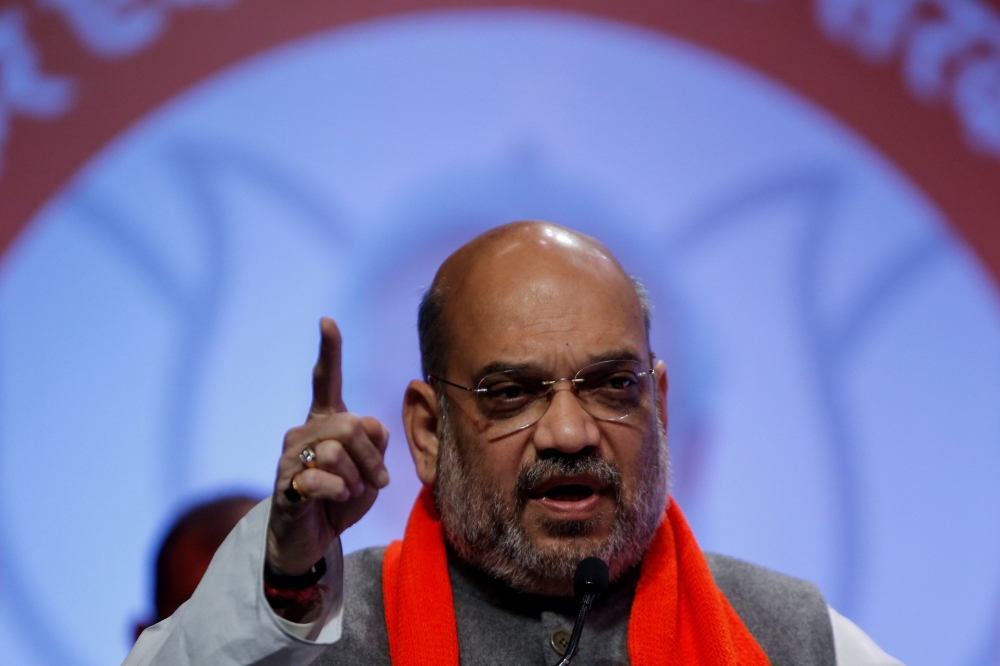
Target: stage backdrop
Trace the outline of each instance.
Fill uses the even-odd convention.
[[[130,624],[149,612],[151,557],[168,521],[191,502],[231,489],[269,490],[283,432],[304,418],[320,315],[334,316],[344,332],[346,404],[389,423],[392,484],[343,540],[348,551],[398,538],[418,487],[398,419],[402,390],[419,372],[414,310],[437,265],[453,248],[494,224],[525,217],[550,219],[601,238],[649,288],[654,305],[653,344],[669,366],[673,490],[705,547],[814,580],[834,605],[910,666],[995,666],[1000,663],[1000,355],[1000,14],[981,0],[827,0],[501,3],[218,0],[22,0],[0,8],[0,650],[4,664],[67,666],[118,663],[129,647]]]

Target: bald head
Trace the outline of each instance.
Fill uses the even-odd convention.
[[[449,354],[457,342],[473,339],[480,340],[493,334],[516,329],[529,336],[535,323],[544,323],[554,305],[578,304],[580,317],[586,316],[586,302],[600,295],[615,302],[625,319],[643,327],[648,340],[650,309],[645,290],[637,280],[629,278],[609,250],[596,239],[555,224],[541,221],[519,221],[493,228],[461,247],[442,264],[421,303],[418,324],[424,377],[447,374]]]
[[[509,223],[492,229],[478,236],[452,254],[441,266],[435,278],[434,286],[446,290],[460,288],[471,274],[498,266],[502,269],[511,263],[555,263],[593,272],[604,271],[612,279],[626,276],[608,249],[595,239],[567,228],[546,222],[529,220]]]

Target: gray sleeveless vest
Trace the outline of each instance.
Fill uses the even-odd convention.
[[[556,666],[562,657],[553,646],[560,634],[572,630],[576,609],[572,601],[519,594],[456,562],[449,563],[461,660],[463,665]],[[831,623],[824,599],[814,585],[739,560],[715,554],[705,554],[714,579],[774,666],[836,666]],[[384,547],[358,551],[345,558],[344,618],[342,639],[325,650],[313,664],[320,666],[391,666],[382,597],[381,569]],[[574,666],[607,666],[628,664],[627,643],[628,620],[638,574],[631,574],[616,582],[589,613]]]

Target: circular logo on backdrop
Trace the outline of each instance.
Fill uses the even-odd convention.
[[[122,658],[124,626],[143,607],[147,552],[163,520],[191,498],[234,484],[268,488],[283,431],[303,419],[319,315],[333,314],[345,333],[347,406],[386,419],[394,433],[388,457],[394,483],[344,541],[348,551],[398,538],[417,487],[397,417],[403,386],[418,374],[415,305],[440,261],[459,244],[492,225],[520,217],[550,218],[601,238],[649,286],[655,304],[653,345],[669,362],[673,489],[705,546],[817,581],[830,601],[906,662],[953,663],[981,647],[993,594],[981,574],[996,571],[997,536],[983,527],[1000,499],[991,444],[1000,427],[995,418],[998,316],[992,284],[920,190],[861,139],[815,107],[750,70],[674,39],[570,15],[471,13],[418,16],[318,34],[242,63],[193,88],[117,139],[34,219],[0,273],[0,519],[4,593],[0,601],[0,642],[29,663],[95,663]],[[50,453],[51,491],[38,498],[31,475],[39,446]],[[48,554],[55,548],[74,553],[73,563],[53,571]],[[933,617],[935,634],[917,630]]]

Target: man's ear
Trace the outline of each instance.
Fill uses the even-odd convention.
[[[411,380],[404,395],[403,410],[403,423],[411,454],[415,464],[417,475],[425,486],[433,486],[436,476],[439,441],[438,435],[441,418],[436,392],[428,383],[418,380]]]
[[[660,414],[660,416],[665,428],[667,424],[667,401],[668,381],[666,363],[662,360],[658,360],[654,365],[654,375],[656,383],[657,393],[657,408]]]

